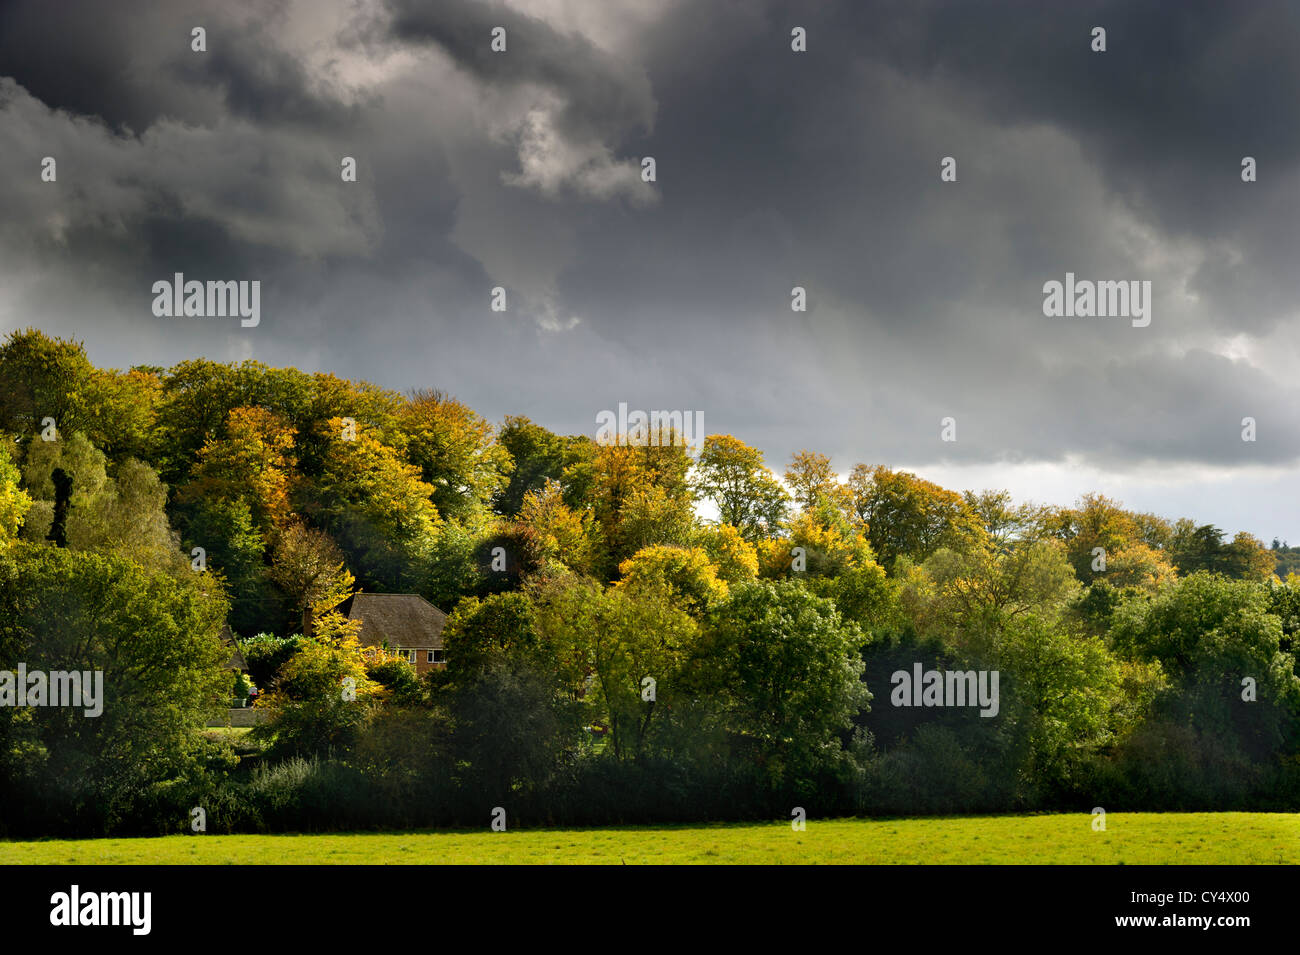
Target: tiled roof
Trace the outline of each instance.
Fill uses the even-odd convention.
[[[232,654],[224,669],[247,672],[248,668],[246,660],[228,624],[224,624],[222,629],[221,638],[224,646],[232,650]]]
[[[379,645],[386,642],[389,646],[416,649],[443,649],[442,633],[447,618],[446,614],[416,594],[382,594],[358,593],[351,598],[349,620],[361,620],[360,642],[367,645]]]

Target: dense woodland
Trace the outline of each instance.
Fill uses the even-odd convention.
[[[204,807],[209,831],[486,823],[497,805],[517,824],[705,819],[867,813],[1300,807],[1300,689],[1294,643],[1300,624],[1298,549],[1183,519],[1171,521],[1092,494],[1067,507],[1013,501],[1005,491],[952,491],[888,466],[858,464],[845,479],[815,450],[797,453],[778,477],[759,450],[730,435],[710,435],[695,459],[680,445],[599,445],[589,436],[559,436],[519,415],[495,425],[438,390],[404,395],[320,373],[200,360],[120,371],[94,368],[80,345],[30,330],[9,335],[0,355],[0,669],[103,669],[107,696],[101,718],[50,708],[0,707],[0,831],[11,834],[189,831],[192,807]],[[418,593],[447,612],[447,667],[424,676],[383,648],[364,647],[337,608],[354,591]],[[923,668],[1000,671],[1000,712],[891,706],[891,673]],[[201,730],[206,719],[249,691],[228,669],[220,632],[227,623],[242,645],[268,717],[243,755]],[[71,477],[67,514],[56,514],[56,484]]]

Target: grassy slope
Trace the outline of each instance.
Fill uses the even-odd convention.
[[[794,832],[788,823],[571,830],[465,831],[307,835],[194,836],[66,841],[0,842],[0,863],[93,864],[132,863],[203,864],[296,863],[786,863],[1054,863],[1147,864],[1300,863],[1300,814],[1201,813],[1187,814],[1114,814],[1108,815],[1106,832],[1092,832],[1090,816],[1081,814],[927,819],[809,821],[805,832]]]

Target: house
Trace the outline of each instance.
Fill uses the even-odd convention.
[[[231,651],[231,656],[224,669],[246,674],[250,671],[246,660],[227,622],[223,627],[221,635],[223,646]]]
[[[362,622],[359,639],[363,645],[384,646],[398,653],[414,666],[421,675],[429,670],[445,666],[444,647],[442,634],[447,618],[445,613],[416,594],[390,594],[356,593],[342,610],[350,620]]]

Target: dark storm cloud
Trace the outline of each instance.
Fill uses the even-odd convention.
[[[1293,460],[1300,438],[1294,417],[1278,414],[1278,397],[1294,388],[1222,359],[1217,365],[1170,359],[1162,348],[1185,348],[1200,334],[1232,334],[1294,320],[1296,272],[1288,264],[1294,243],[1293,149],[1265,129],[1294,121],[1295,106],[1245,119],[1259,84],[1291,83],[1295,68],[1279,60],[1224,77],[1221,61],[1241,62],[1244,38],[1270,30],[1253,14],[1248,25],[1204,17],[1201,47],[1188,27],[1161,33],[1158,20],[1075,10],[1055,19],[1027,8],[943,8],[953,16],[887,17],[865,4],[842,4],[784,16],[775,12],[739,21],[728,7],[684,8],[658,28],[660,42],[647,57],[661,116],[655,137],[641,145],[660,157],[665,205],[642,219],[602,222],[561,284],[583,312],[690,333],[697,353],[724,356],[729,368],[755,352],[744,392],[785,378],[795,401],[826,408],[815,387],[837,364],[861,414],[903,403],[874,435],[871,454],[980,460],[995,456],[1057,459],[1082,447],[1109,458],[1239,461],[1241,447],[1233,415],[1268,414],[1275,441],[1248,449],[1259,461]],[[1156,322],[1142,332],[1122,322],[1048,320],[1041,315],[1042,283],[1068,271],[1087,277],[1153,277],[1157,287]],[[1204,247],[1183,275],[1134,262],[1124,231],[1167,228],[1171,242],[1200,222],[1195,211],[1211,197],[1233,213],[1193,239],[1240,238],[1241,263],[1228,264],[1228,250]],[[1240,155],[1261,153],[1257,132],[1276,149],[1269,182],[1246,185],[1238,178]],[[777,55],[772,48],[794,22],[809,24],[810,59]],[[941,448],[935,441],[939,413],[972,419],[969,440]],[[1161,159],[1182,155],[1198,176],[1183,193],[1169,192]],[[809,287],[809,315],[790,315],[787,296],[794,283]],[[940,184],[937,161],[946,154],[960,159],[959,184]],[[1108,24],[1110,52],[1095,55],[1087,48],[1092,24]],[[1141,54],[1113,54],[1118,45],[1154,47],[1155,80]],[[830,301],[855,314],[853,321],[818,322]],[[1170,142],[1160,139],[1180,115],[1197,120]],[[1237,103],[1227,139],[1215,119]],[[1213,89],[1209,104],[1188,105],[1198,89]],[[1199,309],[1182,306],[1184,292],[1203,295]],[[699,319],[731,315],[706,333]],[[671,288],[677,308],[655,307]],[[1143,128],[1156,148],[1141,156]],[[1089,76],[1103,76],[1100,89],[1086,90]]]
[[[481,81],[496,85],[532,83],[561,92],[566,101],[559,122],[566,133],[583,136],[614,132],[620,136],[632,130],[650,131],[656,109],[647,78],[635,63],[612,56],[578,34],[563,34],[538,19],[520,13],[502,3],[477,0],[445,0],[435,5],[413,0],[388,0],[387,5],[392,14],[389,34],[398,41],[437,44],[460,66],[470,71]],[[499,25],[507,30],[507,56],[493,51],[486,40]]]
[[[337,133],[355,126],[363,110],[362,104],[345,104],[311,80],[302,64],[289,53],[277,47],[262,23],[253,21],[210,30],[209,54],[195,57],[188,48],[177,54],[167,66],[179,81],[196,86],[211,86],[221,89],[229,113],[261,124],[299,124],[327,127]]]
[[[399,388],[444,387],[492,417],[522,412],[557,430],[592,432],[598,410],[629,406],[703,410],[708,432],[730,431],[765,450],[777,468],[801,446],[829,452],[842,470],[859,461],[954,466],[1044,462],[1163,474],[1191,467],[1295,466],[1300,440],[1294,373],[1300,206],[1300,13],[1282,3],[749,3],[612,0],[589,7],[563,0],[389,2],[69,3],[55,23],[46,3],[16,2],[0,8],[0,169],[6,322],[82,338],[101,364],[168,363],[199,354],[317,367]],[[178,270],[199,278],[261,278],[264,322],[255,332],[152,317],[148,287]],[[1082,278],[1151,279],[1155,296],[1152,326],[1137,330],[1124,319],[1049,319],[1042,314],[1042,285],[1070,271]],[[43,155],[59,156],[59,183],[38,181]],[[188,51],[192,26],[208,27],[208,53]],[[340,183],[339,159],[357,157],[358,183]],[[1259,182],[1240,182],[1243,155],[1259,159]],[[808,28],[808,53],[789,51],[793,25]],[[941,157],[957,157],[958,182],[939,182]],[[488,310],[492,287],[507,288],[510,311]],[[1240,441],[1241,417],[1259,419],[1259,441]],[[659,164],[653,188],[639,181],[641,156]],[[957,418],[958,442],[939,441],[941,417]],[[489,51],[492,27],[507,28],[508,53]],[[793,285],[808,289],[809,311],[790,312]],[[1107,28],[1107,53],[1090,52],[1091,27]]]
[[[9,0],[0,10],[0,72],[16,79],[47,106],[102,119],[108,126],[140,132],[164,117],[210,125],[227,113],[266,123],[328,124],[338,129],[355,122],[359,105],[341,102],[327,84],[311,78],[301,62],[276,42],[288,5],[281,0],[217,5],[201,0],[116,0],[111,5],[98,0]],[[191,49],[191,30],[202,26],[207,34],[207,53],[197,54]]]
[[[56,7],[38,0],[12,0],[0,6],[0,74],[16,78],[34,96],[49,105],[77,113],[99,116],[112,125],[125,124],[141,129],[157,117],[155,94],[131,81],[130,68],[137,26],[149,6],[142,0],[124,0],[111,15],[104,15],[104,5],[91,0],[71,0]]]
[[[1233,3],[1193,0],[1184,4],[1115,2],[1069,4],[921,4],[878,18],[865,7],[857,8],[863,41],[872,54],[907,74],[927,76],[970,99],[989,123],[1046,123],[1068,132],[1095,164],[1112,190],[1170,236],[1223,239],[1249,246],[1248,262],[1232,265],[1221,255],[1210,257],[1194,279],[1194,286],[1248,327],[1266,327],[1293,312],[1300,280],[1287,265],[1300,249],[1294,229],[1269,229],[1269,222],[1296,221],[1300,200],[1292,180],[1300,160],[1300,59],[1296,55],[1300,8],[1290,2]],[[1237,174],[1246,155],[1255,157],[1265,172],[1257,186],[1244,190]],[[1098,55],[1078,40],[1098,25],[1107,29],[1107,51]]]

